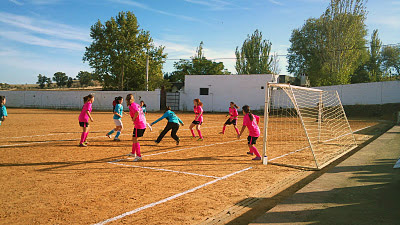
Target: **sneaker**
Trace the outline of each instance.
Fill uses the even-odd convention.
[[[251,160],[261,160],[261,157],[256,157]]]
[[[219,134],[224,134],[224,132],[220,132]]]
[[[135,162],[142,160],[142,157],[136,156],[136,158],[132,161]]]
[[[199,139],[196,140],[198,141],[203,141],[204,139],[203,138],[199,138]]]
[[[83,143],[81,143],[80,142],[79,147],[87,147],[87,145]]]
[[[116,142],[122,141],[118,138],[114,138],[114,141],[118,141]]]
[[[196,139],[196,137],[194,136],[189,137],[192,139]]]
[[[152,132],[152,128],[150,124],[148,122],[147,125],[150,130],[150,132]]]
[[[127,154],[127,156],[136,157],[136,155],[135,154],[130,152],[131,153]]]
[[[84,142],[83,143],[83,144],[88,145],[90,143],[86,141]]]
[[[253,155],[253,153],[251,152],[247,152],[248,155]]]
[[[111,139],[111,135],[107,133],[106,136]]]

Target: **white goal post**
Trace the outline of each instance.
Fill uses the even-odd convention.
[[[263,153],[262,158],[263,164],[271,163],[281,165],[306,168],[319,169],[324,167],[353,149],[357,146],[354,136],[346,116],[337,91],[325,91],[313,88],[300,87],[287,84],[267,83],[265,93]]]

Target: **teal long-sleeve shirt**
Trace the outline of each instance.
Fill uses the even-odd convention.
[[[169,110],[165,112],[162,117],[161,117],[152,123],[151,125],[153,125],[165,118],[169,121],[168,122],[178,123],[179,125],[179,123],[183,124],[183,123],[179,117],[178,116],[177,117],[175,113],[170,110]]]

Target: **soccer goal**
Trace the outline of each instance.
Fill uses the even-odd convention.
[[[270,163],[274,164],[306,168],[315,169],[321,169],[333,161],[342,156],[357,146],[354,136],[346,116],[337,91],[325,91],[317,89],[296,86],[285,84],[267,83],[265,99],[263,159],[264,164]]]

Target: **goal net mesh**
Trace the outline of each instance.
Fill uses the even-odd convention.
[[[324,91],[316,89],[300,87],[283,84],[268,84],[266,91],[266,103],[265,107],[266,111],[264,124],[266,135],[264,146],[264,152],[268,157],[268,162],[282,165],[320,169],[357,146],[351,129],[342,106],[339,96],[336,91]]]

